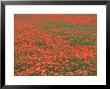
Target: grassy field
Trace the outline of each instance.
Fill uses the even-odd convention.
[[[94,14],[87,15],[73,14],[33,14],[35,15],[29,14],[25,15],[21,14],[15,14],[14,19],[14,26],[15,24],[14,31],[14,72],[15,76],[96,76],[97,74],[97,24],[97,16]]]

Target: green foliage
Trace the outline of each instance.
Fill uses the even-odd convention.
[[[38,76],[40,74],[37,72],[33,72],[35,73],[30,74],[30,76]]]
[[[25,62],[24,61],[23,66],[28,67],[31,65],[29,64]]]
[[[35,44],[36,45],[41,46],[46,45],[45,42],[36,41]]]
[[[23,69],[19,67],[16,69],[18,72],[22,72],[23,70]]]

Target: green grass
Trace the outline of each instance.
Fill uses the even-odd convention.
[[[23,70],[23,69],[19,67],[15,69],[19,72],[22,72]]]
[[[30,76],[38,76],[40,74],[37,72],[33,72],[35,73],[30,74]]]
[[[86,70],[88,65],[87,65],[83,63],[83,59],[76,58],[72,58],[72,60],[76,63],[80,65],[76,66],[72,66],[72,68],[75,70],[79,69]],[[70,66],[71,68],[71,65]]]
[[[80,36],[80,35],[76,37],[76,43],[83,46],[92,46],[96,45],[96,41],[84,42],[85,39],[88,38],[92,39],[93,37],[92,38],[91,34],[87,34],[89,35]]]
[[[67,30],[70,29],[80,30],[83,31],[95,33],[96,31],[96,29],[92,27],[87,25],[73,24],[66,23],[62,22],[45,22],[47,23],[43,23],[42,27],[45,29],[51,30],[53,25],[53,27],[59,27]]]
[[[71,46],[78,45],[86,46],[84,45],[88,46],[91,46],[96,45],[96,41],[84,42],[85,39],[88,38],[92,39],[93,37],[92,38],[91,34],[88,34],[83,36],[76,34],[70,34],[66,35],[63,35],[60,37],[66,40],[73,39],[72,43],[71,41]]]
[[[31,65],[29,64],[24,62],[23,65],[23,66],[28,67]]]
[[[94,42],[85,42],[83,43],[82,41],[82,45],[89,46],[93,46],[97,44]]]
[[[35,44],[36,45],[41,46],[46,45],[45,42],[36,41]]]

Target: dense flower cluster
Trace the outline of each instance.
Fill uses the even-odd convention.
[[[15,14],[14,19],[15,29],[14,34],[14,72],[15,76],[81,76],[96,75],[97,73],[96,67],[97,65],[97,45],[96,47],[97,42],[96,19],[96,15],[74,15],[64,14],[66,15],[60,14],[41,14],[31,15]]]

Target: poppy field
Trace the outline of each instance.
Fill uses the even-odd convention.
[[[14,17],[14,75],[17,76],[96,76],[97,74],[97,15],[95,14],[15,14]]]

